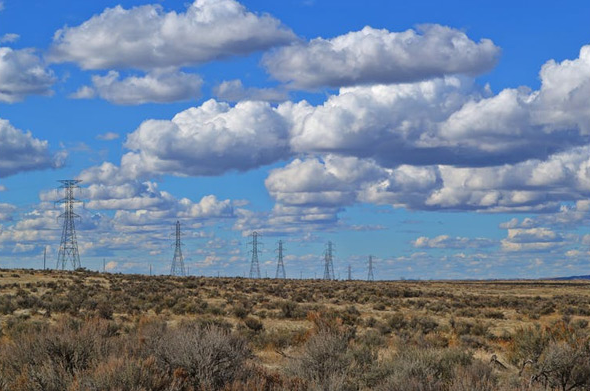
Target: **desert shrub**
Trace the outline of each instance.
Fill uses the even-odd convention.
[[[354,344],[348,353],[351,358],[351,362],[348,371],[348,378],[347,382],[351,387],[353,389],[372,389],[384,378],[383,373],[378,364],[378,350],[371,346],[360,344]]]
[[[263,330],[263,326],[262,322],[255,318],[251,317],[247,317],[244,321],[244,323],[248,328],[249,329],[255,332],[259,332]]]
[[[538,363],[533,365],[533,379],[543,384],[559,390],[587,390],[590,385],[590,353],[587,345],[583,346],[573,346],[563,341],[549,343],[540,357]]]
[[[520,365],[522,373],[527,373],[530,377],[532,382],[536,382],[553,389],[568,390],[588,389],[590,385],[590,340],[587,334],[567,322],[561,321],[555,323],[549,327],[542,328],[539,326],[518,330],[513,338],[509,351],[512,362]]]
[[[298,303],[293,301],[287,300],[286,301],[282,301],[279,305],[281,312],[282,317],[287,318],[294,318],[300,316],[300,314],[298,310]]]
[[[381,335],[378,331],[373,329],[369,329],[357,339],[359,342],[371,347],[376,348],[386,345],[387,339]]]
[[[549,315],[555,312],[555,304],[551,302],[540,301],[538,300],[530,306],[525,307],[522,312],[523,312],[532,319],[536,320],[540,318],[540,316]]]
[[[397,312],[391,315],[386,318],[387,321],[387,325],[394,330],[400,330],[404,329],[407,325],[407,321],[402,313]]]
[[[247,317],[250,312],[244,305],[238,304],[233,307],[233,314],[237,317],[241,319],[245,319]]]
[[[338,333],[327,330],[322,330],[310,337],[307,342],[303,345],[301,354],[297,357],[291,359],[287,365],[287,372],[292,375],[303,379],[313,386],[322,389],[332,389],[337,390],[342,388],[345,383],[346,374],[352,358],[347,354],[348,348],[348,338],[342,333]]]
[[[367,327],[371,328],[376,326],[377,322],[377,321],[374,317],[370,316],[367,318],[366,318],[364,323],[365,327]]]
[[[393,330],[386,322],[380,321],[376,321],[374,327],[380,334],[384,336],[391,333]]]
[[[197,388],[212,389],[219,389],[232,382],[242,373],[245,362],[251,354],[246,342],[243,338],[214,326],[206,327],[195,325],[184,325],[176,329],[169,329],[157,340],[151,341],[152,345],[149,349],[156,359],[160,367],[165,368],[169,376],[178,377],[181,373],[185,382]]]
[[[350,325],[352,326],[358,324],[361,320],[360,316],[361,314],[358,310],[354,305],[351,305],[346,307],[347,308],[343,311],[339,312],[339,316],[342,320],[344,324]]]
[[[129,391],[141,391],[145,390],[156,391],[169,391],[175,388],[170,387],[170,383],[179,383],[178,379],[171,379],[157,367],[156,360],[152,357],[145,359],[140,359],[128,357],[113,357],[103,363],[99,363],[95,370],[84,377],[81,381],[81,390],[106,390]]]
[[[10,314],[18,308],[12,299],[12,296],[8,295],[3,295],[1,296],[0,297],[0,314],[5,315]]]
[[[488,348],[488,344],[485,338],[479,336],[467,334],[468,335],[461,335],[459,339],[461,342],[463,346],[474,349],[483,349]]]
[[[472,357],[469,353],[456,349],[432,349],[408,348],[397,353],[389,364],[389,371],[391,374],[377,388],[378,390],[401,391],[442,391],[447,390],[447,385],[453,381],[457,368],[471,365]]]
[[[497,310],[485,310],[487,311],[483,311],[482,315],[486,318],[493,319],[505,319],[505,317],[504,312]]]
[[[471,365],[465,366],[459,366],[454,369],[453,377],[448,390],[451,391],[493,391],[498,390],[498,379],[490,365],[479,361],[474,361]]]
[[[222,315],[224,312],[222,308],[218,306],[215,305],[211,305],[207,307],[207,310],[210,314],[218,316]]]
[[[5,344],[4,348],[0,350],[0,375],[8,383],[12,382],[13,386],[6,388],[11,390],[16,384],[27,385],[24,389],[38,389],[50,391],[66,390],[73,379],[82,374],[96,363],[102,360],[109,349],[108,330],[107,323],[95,320],[84,323],[71,319],[65,319],[52,328],[46,326],[41,329],[39,333],[25,333]]]
[[[99,302],[96,307],[96,312],[97,316],[103,319],[110,320],[112,319],[113,315],[113,307],[108,301],[104,300],[104,301]]]
[[[266,346],[270,345],[276,349],[284,349],[291,346],[298,346],[305,341],[307,331],[304,329],[285,329],[281,328],[279,329],[275,329],[265,330],[263,334],[261,334],[261,338],[260,342],[262,346]]]
[[[579,329],[585,329],[587,328],[589,323],[588,320],[584,319],[576,319],[572,324],[573,327]]]
[[[243,378],[237,379],[231,384],[224,387],[224,391],[282,391],[286,390],[293,391],[308,391],[309,389],[303,380],[296,378],[287,377],[275,372],[271,372],[258,365],[250,365],[246,370],[247,376]]]
[[[468,308],[463,308],[456,311],[455,314],[456,316],[463,317],[473,318],[478,317],[481,311],[475,308],[466,307]]]
[[[427,334],[432,332],[436,330],[439,326],[435,320],[430,317],[426,316],[413,316],[410,321],[409,325],[412,329],[416,329],[421,331],[422,333]]]
[[[490,324],[477,320],[475,321],[454,321],[452,324],[454,330],[457,335],[461,336],[468,335],[486,337],[484,336],[488,335]]]
[[[550,341],[550,336],[548,332],[539,325],[537,324],[532,327],[521,328],[517,330],[513,336],[508,352],[508,357],[511,363],[521,367],[526,361],[537,362],[543,351]]]

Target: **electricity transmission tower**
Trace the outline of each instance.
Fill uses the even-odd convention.
[[[278,259],[276,273],[275,279],[286,279],[286,275],[284,266],[283,257],[283,241],[279,239],[278,246]]]
[[[323,279],[326,280],[331,280],[335,279],[335,277],[333,265],[333,246],[331,241],[327,242],[327,247],[325,253],[325,262],[324,275]]]
[[[63,226],[61,240],[56,268],[64,270],[67,264],[71,264],[73,269],[75,270],[81,267],[76,235],[75,224],[75,220],[81,217],[74,212],[74,204],[81,202],[74,197],[74,193],[75,189],[79,188],[78,184],[82,180],[58,180],[62,184],[59,188],[64,190],[64,197],[55,203],[64,205],[64,211],[57,219],[63,219]]]
[[[352,280],[351,266],[349,263],[348,268],[348,274],[347,278],[348,276],[347,280],[350,281]]]
[[[181,222],[177,221],[175,227],[175,249],[174,256],[172,261],[171,270],[171,276],[186,276],[184,261],[181,248],[182,247],[181,236],[180,223]]]
[[[256,278],[261,279],[258,257],[258,234],[255,230],[252,235],[252,249],[251,251],[252,255],[250,272],[249,277],[252,278]]]
[[[370,281],[374,281],[373,266],[373,256],[370,255],[369,257],[368,266],[368,275],[367,280]]]

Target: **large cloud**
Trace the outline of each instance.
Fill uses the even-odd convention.
[[[305,160],[297,159],[285,167],[272,170],[265,183],[270,194],[279,204],[295,206],[326,206],[339,207],[361,202],[390,205],[420,210],[471,210],[501,212],[529,212],[558,211],[560,202],[577,200],[579,205],[575,213],[567,208],[560,213],[560,220],[582,219],[583,200],[590,197],[590,145],[554,154],[544,160],[533,159],[524,162],[493,167],[481,167],[465,168],[446,165],[418,166],[402,165],[392,169],[379,166],[374,160],[328,155],[321,159],[312,157]]]
[[[336,87],[366,84],[377,84],[404,83],[439,77],[452,74],[463,74],[474,75],[490,70],[496,63],[501,50],[489,40],[484,39],[477,43],[469,39],[466,34],[458,30],[438,25],[425,25],[417,31],[413,30],[397,33],[366,27],[360,31],[350,33],[331,39],[317,38],[307,43],[297,43],[277,50],[265,56],[263,63],[272,76],[281,81],[289,83],[296,88],[316,88],[324,86]]]
[[[324,162],[317,159],[302,160],[296,159],[284,168],[274,169],[269,175],[265,182],[268,191],[278,202],[291,205],[336,206],[351,204],[355,201],[359,182],[375,177],[379,173],[373,172],[375,167],[353,158],[346,158],[326,157]]]
[[[45,68],[40,59],[32,49],[13,50],[7,47],[0,47],[0,102],[14,103],[21,100],[30,95],[52,95],[51,86],[55,83],[55,78],[52,71]]]
[[[112,103],[124,105],[134,105],[154,102],[159,103],[165,103],[193,99],[197,99],[200,95],[200,90],[202,83],[201,78],[197,75],[180,72],[153,72],[141,77],[133,76],[122,79],[117,71],[110,71],[106,76],[93,75],[92,80],[94,88],[86,86],[81,87],[72,97],[77,98],[92,98],[96,95]]]
[[[129,172],[158,174],[193,175],[218,175],[230,170],[245,171],[289,157],[287,122],[266,102],[240,102],[234,108],[226,104],[210,100],[197,107],[188,109],[176,115],[171,121],[157,120],[146,121],[134,132],[128,135],[125,146],[132,151],[122,158],[122,168]]]
[[[545,125],[545,131],[551,132],[557,128],[580,129],[586,134],[590,134],[590,90],[590,44],[581,48],[579,58],[574,60],[566,60],[560,63],[551,60],[544,64],[541,70],[540,75],[542,86],[538,99],[541,110],[537,114],[537,121]]]
[[[522,228],[516,229],[508,229],[508,233],[507,238],[502,240],[502,246],[505,251],[543,251],[563,245],[564,239],[561,235],[547,228],[530,228],[526,229]]]
[[[590,154],[588,124],[590,106],[585,104],[590,93],[590,45],[581,49],[579,59],[559,63],[548,62],[541,71],[542,86],[538,92],[523,88],[504,90],[494,95],[488,88],[478,88],[470,78],[454,76],[407,84],[362,86],[345,88],[322,104],[314,106],[306,102],[286,102],[274,107],[265,102],[247,101],[232,106],[212,100],[178,114],[170,121],[148,120],[128,136],[125,146],[131,151],[124,155],[119,167],[109,164],[89,169],[86,173],[123,182],[152,175],[170,174],[183,176],[220,175],[228,171],[253,169],[298,155],[288,166],[272,171],[266,182],[268,190],[282,208],[338,208],[359,202],[385,204],[412,209],[502,211],[557,211],[560,202],[581,200],[590,195]]]
[[[418,238],[412,242],[413,246],[418,248],[433,249],[454,249],[477,248],[481,248],[494,246],[496,244],[493,240],[485,238],[452,237],[448,235],[440,235],[433,238],[424,237],[424,236]]]
[[[590,146],[584,146],[554,154],[544,160],[531,160],[512,165],[505,165],[498,167],[470,168],[459,168],[447,166],[439,168],[442,182],[442,186],[430,195],[425,204],[442,208],[465,208],[500,211],[518,208],[523,211],[548,210],[557,211],[560,202],[581,200],[590,197]]]
[[[63,163],[64,154],[60,153],[53,155],[48,151],[48,142],[37,139],[32,136],[31,132],[24,132],[14,127],[6,120],[0,118],[0,178],[13,175],[19,172],[60,167]]]
[[[49,56],[50,60],[57,62],[75,62],[85,69],[133,68],[140,69],[149,69],[193,65],[229,56],[246,54],[293,41],[296,36],[276,19],[268,15],[256,15],[246,10],[244,6],[233,0],[195,0],[184,13],[166,12],[158,5],[148,5],[125,9],[120,6],[109,8],[76,27],[65,27],[56,32]]]
[[[293,123],[291,145],[296,152],[335,153],[360,157],[372,157],[384,166],[394,167],[400,164],[424,165],[441,164],[460,166],[491,166],[537,158],[543,159],[553,153],[586,143],[590,140],[588,130],[589,106],[584,104],[586,95],[590,95],[590,84],[584,70],[570,77],[567,87],[557,87],[545,82],[540,91],[533,92],[523,89],[507,89],[494,96],[474,88],[468,79],[454,77],[400,85],[382,85],[341,89],[339,94],[332,96],[322,105],[314,106],[305,103],[280,105],[279,109]],[[590,61],[590,47],[585,47],[576,63],[583,65]]]

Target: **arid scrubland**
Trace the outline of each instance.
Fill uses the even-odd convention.
[[[25,270],[0,270],[0,390],[138,390],[388,390],[411,391],[562,390],[590,390],[590,284],[585,282],[528,281],[380,282],[173,277]]]

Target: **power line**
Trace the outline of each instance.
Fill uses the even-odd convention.
[[[286,277],[283,258],[283,241],[279,239],[278,244],[278,259],[276,273],[275,279],[285,279]]]
[[[59,188],[64,190],[64,197],[55,203],[64,205],[64,212],[58,218],[63,220],[63,224],[61,240],[56,268],[64,270],[67,264],[71,264],[74,270],[81,267],[75,228],[75,220],[81,217],[74,212],[74,204],[82,202],[74,197],[74,193],[75,189],[79,188],[78,184],[82,180],[58,180],[62,184]]]
[[[249,276],[251,278],[256,278],[261,279],[259,264],[258,255],[258,233],[255,231],[251,234],[252,238],[252,248],[251,253],[252,253],[250,273]]]
[[[184,261],[181,248],[182,247],[181,236],[180,223],[181,222],[177,221],[175,227],[175,249],[174,256],[172,261],[171,270],[171,276],[186,276]]]

